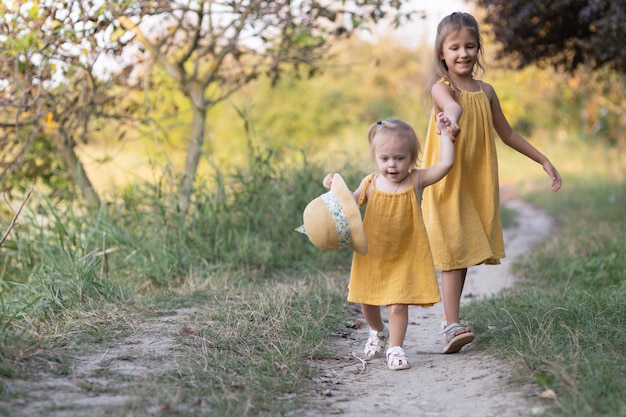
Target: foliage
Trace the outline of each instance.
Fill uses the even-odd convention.
[[[373,44],[355,38],[338,46],[333,58],[325,61],[323,72],[313,79],[296,82],[286,76],[272,89],[264,79],[234,95],[229,102],[233,106],[223,106],[210,117],[211,133],[214,143],[220,142],[211,151],[216,160],[227,166],[245,163],[245,157],[240,150],[245,148],[245,135],[240,124],[231,122],[238,117],[237,110],[247,112],[255,121],[255,127],[260,139],[276,148],[278,158],[285,160],[291,159],[295,149],[304,148],[310,159],[322,161],[330,170],[339,161],[348,160],[361,167],[368,158],[364,130],[371,121],[391,116],[410,121],[423,141],[429,109],[423,97],[431,51],[426,48],[404,48],[387,38]],[[605,68],[594,72],[580,67],[573,75],[556,70],[530,67],[517,71],[497,65],[491,65],[484,79],[495,87],[504,111],[511,125],[530,140],[560,141],[567,137],[581,137],[598,146],[612,145],[619,149],[625,144],[621,131],[626,120],[622,116],[626,102],[621,92],[626,86],[624,78],[618,73]]]
[[[271,151],[257,149],[251,143],[249,164],[245,169],[240,167],[231,172],[216,171],[215,178],[195,199],[188,215],[177,208],[166,176],[157,184],[140,184],[124,189],[116,201],[96,211],[58,205],[44,198],[38,208],[21,213],[20,225],[0,249],[0,278],[6,294],[22,291],[35,291],[40,302],[34,309],[45,316],[56,311],[74,308],[89,299],[101,298],[106,301],[124,296],[116,288],[127,290],[136,286],[161,287],[181,284],[187,276],[220,267],[246,271],[250,279],[262,278],[280,271],[317,269],[316,265],[345,267],[350,260],[348,251],[319,251],[312,246],[306,237],[294,231],[302,222],[302,211],[308,202],[325,191],[321,185],[323,171],[318,167],[310,165],[304,155],[299,169],[275,166]]]
[[[626,80],[621,74],[604,68],[593,71],[581,67],[572,73],[566,73],[550,69],[539,69],[535,67],[528,67],[518,72],[496,66],[489,71],[487,79],[494,87],[498,93],[503,110],[514,129],[532,141],[539,131],[549,131],[555,140],[555,133],[562,132],[573,137],[580,137],[594,145],[620,147],[626,146],[625,137],[619,133],[626,127],[626,119],[622,116],[626,110],[626,101],[622,93],[626,86]]]
[[[623,37],[626,32],[626,4],[625,0],[613,1],[569,0],[557,1],[494,0],[476,0],[477,4],[486,8],[485,20],[489,24],[495,38],[501,45],[499,56],[508,58],[519,67],[546,63],[571,72],[581,66],[597,69],[605,66],[621,73],[626,72],[626,52],[623,47]]]
[[[118,106],[122,91],[112,86],[126,85],[128,74],[121,71],[116,74],[97,74],[102,65],[97,59],[103,56],[113,56],[119,49],[119,43],[101,43],[98,32],[106,28],[106,23],[98,11],[79,1],[67,1],[62,8],[52,4],[19,1],[0,3],[0,38],[9,44],[0,55],[0,79],[5,80],[0,86],[0,123],[2,155],[0,159],[0,183],[6,191],[27,180],[26,188],[39,184],[63,191],[72,190],[65,182],[69,179],[88,201],[98,206],[99,200],[74,150],[78,143],[87,143],[98,126],[94,121],[106,119],[128,120],[127,107]],[[38,166],[38,171],[28,171],[26,176],[21,176],[27,166]],[[45,152],[53,148],[56,154],[52,158]]]
[[[183,212],[189,208],[200,159],[206,137],[207,115],[210,109],[264,74],[274,83],[287,71],[299,76],[310,77],[316,74],[318,66],[333,40],[346,37],[369,22],[375,22],[390,15],[397,24],[402,15],[399,10],[403,0],[387,0],[375,3],[363,0],[325,5],[315,1],[304,1],[295,3],[267,2],[259,0],[239,2],[224,2],[202,1],[189,3],[162,1],[131,1],[124,3],[111,3],[106,6],[107,14],[113,16],[116,27],[123,29],[118,38],[131,37],[135,46],[145,50],[145,59],[150,60],[152,66],[159,66],[173,79],[186,98],[192,110],[191,125],[178,201]]]
[[[148,155],[155,164],[168,164],[173,171],[187,162],[182,148],[189,146],[190,128],[197,113],[185,92],[196,91],[197,87],[180,88],[177,79],[168,76],[168,67],[149,67],[146,55],[116,63],[119,72],[100,79],[93,74],[103,56],[116,57],[131,41],[121,28],[115,28],[107,45],[94,45],[96,35],[113,16],[101,16],[95,9],[83,16],[68,16],[47,7],[4,10],[3,33],[16,45],[2,54],[2,75],[13,83],[4,83],[0,145],[0,189],[10,193],[35,186],[45,193],[64,198],[75,196],[75,185],[93,186],[101,195],[111,178],[94,173],[107,170],[113,154],[93,160],[100,168],[94,171],[79,151],[83,144],[126,147]],[[220,165],[235,166],[245,163],[245,133],[236,122],[240,111],[254,117],[258,135],[275,149],[277,160],[288,160],[302,148],[312,160],[325,157],[331,168],[340,160],[364,156],[363,129],[370,121],[389,116],[399,117],[411,122],[422,138],[429,110],[423,99],[422,85],[427,76],[430,48],[407,49],[390,38],[371,43],[352,37],[345,42],[326,42],[320,53],[325,52],[324,60],[303,60],[299,71],[290,71],[290,65],[282,65],[279,78],[267,78],[259,66],[258,78],[226,98],[216,84],[205,91],[207,99],[225,98],[227,105],[211,107],[202,138],[211,139],[198,148],[201,157],[208,156]],[[573,75],[528,67],[520,73],[498,69],[489,72],[487,79],[496,86],[506,113],[514,127],[525,134],[557,125],[564,126],[572,133],[585,135],[592,141],[622,146],[624,117],[624,78],[605,67],[594,72],[580,67]],[[36,49],[41,42],[52,45],[67,39],[91,46],[78,52],[61,48]],[[42,85],[50,86],[58,72],[66,73],[66,81],[52,89],[41,89]],[[203,163],[197,176],[206,175],[212,168]],[[109,5],[132,15],[134,9],[120,9],[120,2]],[[114,84],[129,86],[142,82],[134,89],[117,88]],[[308,79],[308,68],[313,65],[315,77]],[[8,101],[9,97],[21,98],[22,102]],[[38,24],[45,30],[34,31]],[[181,58],[173,53],[171,60]],[[29,34],[20,38],[16,33]]]
[[[172,79],[188,101],[192,110],[187,153],[179,196],[179,204],[184,211],[188,207],[206,132],[206,117],[209,109],[255,79],[266,75],[275,82],[286,70],[309,77],[316,73],[317,64],[326,53],[333,39],[344,38],[356,30],[391,15],[399,24],[401,0],[374,2],[357,0],[349,4],[339,3],[324,5],[317,2],[269,3],[264,1],[228,2],[201,1],[197,2],[143,1],[111,2],[98,5],[75,0],[63,2],[63,7],[45,2],[5,2],[1,4],[0,36],[7,45],[2,55],[0,79],[8,80],[0,86],[3,102],[2,127],[5,131],[2,147],[11,150],[3,154],[3,176],[28,159],[34,139],[45,129],[47,136],[38,138],[50,142],[59,150],[68,171],[75,177],[88,202],[98,206],[99,201],[75,151],[76,144],[88,141],[103,119],[114,119],[118,125],[135,114],[137,105],[122,99],[126,87],[147,81],[149,68],[158,66]]]
[[[273,87],[268,80],[260,80],[232,97],[233,107],[223,107],[211,117],[212,135],[219,146],[212,150],[212,155],[223,164],[234,165],[244,163],[240,149],[246,149],[245,139],[246,135],[240,124],[232,124],[239,112],[254,120],[255,133],[260,141],[276,149],[278,160],[288,161],[298,149],[303,149],[310,159],[326,164],[330,169],[335,169],[339,159],[348,159],[360,167],[368,157],[366,131],[370,123],[386,117],[396,117],[409,121],[418,132],[425,132],[428,111],[424,102],[418,99],[423,96],[423,79],[415,76],[424,70],[422,55],[418,51],[392,43],[392,39],[386,39],[374,44],[355,38],[341,43],[333,50],[333,57],[325,60],[319,75],[310,80],[297,80],[290,76],[285,76]],[[424,134],[419,134],[420,140],[424,139]]]
[[[9,196],[21,195],[35,185],[47,191],[50,197],[56,199],[71,200],[72,196],[76,195],[74,177],[67,171],[64,163],[53,144],[43,135],[38,135],[23,149],[21,155],[16,157],[7,153],[3,155],[5,157],[0,175],[0,188]],[[14,135],[12,144],[7,146],[20,146],[20,141]],[[5,140],[11,140],[11,135],[6,135]]]
[[[581,68],[564,81],[561,93],[553,98],[552,103],[561,115],[561,119],[570,121],[569,127],[576,127],[580,135],[593,144],[606,144],[614,146],[623,147],[626,143],[624,136],[621,132],[626,128],[626,120],[623,116],[626,112],[626,99],[623,92],[626,87],[626,78],[621,74],[603,68],[592,72]]]

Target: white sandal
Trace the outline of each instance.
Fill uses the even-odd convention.
[[[444,329],[441,333],[444,334],[444,340],[446,344],[443,350],[443,353],[456,353],[460,351],[464,346],[472,342],[475,337],[472,331],[462,333],[458,335],[455,335],[457,332],[466,330],[467,328],[462,326],[458,323],[452,323]]]
[[[364,351],[364,353],[367,359],[375,358],[380,357],[383,353],[387,344],[389,333],[388,329],[386,326],[380,331],[374,330],[370,330],[370,335],[366,344]]]
[[[388,349],[386,354],[387,358],[387,364],[389,369],[393,370],[397,370],[408,369],[410,366],[408,362],[406,354],[403,348],[399,346],[393,346]]]

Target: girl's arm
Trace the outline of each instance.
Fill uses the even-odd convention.
[[[431,90],[431,95],[435,111],[438,112],[443,112],[444,116],[448,119],[450,123],[447,127],[449,137],[454,141],[460,130],[458,123],[462,114],[462,109],[454,97],[451,88],[446,84],[439,82],[434,85]]]
[[[424,188],[437,182],[443,178],[448,173],[452,167],[454,162],[454,145],[448,134],[448,128],[452,122],[444,116],[443,112],[439,112],[436,116],[437,127],[440,132],[440,161],[427,168],[419,170],[417,177],[418,187],[423,190]]]
[[[492,86],[483,82],[483,89],[490,100],[494,126],[497,134],[505,144],[538,163],[541,164],[544,170],[552,178],[552,187],[553,191],[557,191],[562,186],[562,180],[560,175],[549,159],[512,128],[508,122],[502,110],[496,93]]]
[[[364,184],[367,178],[367,176],[361,180],[361,181],[357,189],[353,192],[353,196],[355,200],[357,203],[358,204],[360,196],[364,187]],[[364,200],[364,205],[367,201],[367,195]]]
[[[331,189],[334,173],[328,173],[323,180],[323,185],[326,189],[330,190]],[[358,202],[365,180],[368,178],[366,177],[362,179],[360,184],[358,188],[353,192],[353,197],[358,204]]]

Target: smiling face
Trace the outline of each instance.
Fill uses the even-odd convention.
[[[377,134],[374,139],[374,156],[378,172],[384,178],[393,184],[400,184],[408,175],[413,163],[411,156],[411,147],[408,141],[382,131]]]
[[[459,78],[466,78],[472,76],[473,68],[476,63],[479,49],[479,44],[478,40],[473,32],[466,28],[461,28],[460,30],[450,33],[443,41],[440,58],[445,64],[450,74]]]

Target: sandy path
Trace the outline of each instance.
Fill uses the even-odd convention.
[[[534,415],[542,406],[533,386],[519,388],[509,383],[510,367],[468,344],[459,354],[445,355],[440,353],[443,347],[443,337],[437,333],[444,306],[440,303],[429,309],[410,307],[410,320],[405,345],[411,369],[399,371],[389,371],[383,359],[369,360],[363,372],[363,364],[353,354],[363,358],[362,350],[368,335],[367,326],[333,341],[341,351],[340,360],[320,362],[319,390],[313,394],[305,417],[341,415],[351,417],[375,416],[454,417],[516,417]],[[505,230],[504,235],[507,256],[500,266],[481,266],[469,269],[462,304],[478,297],[488,297],[514,284],[515,278],[507,272],[511,262],[550,234],[552,220],[545,213],[516,199],[506,205],[518,211],[517,226]]]

